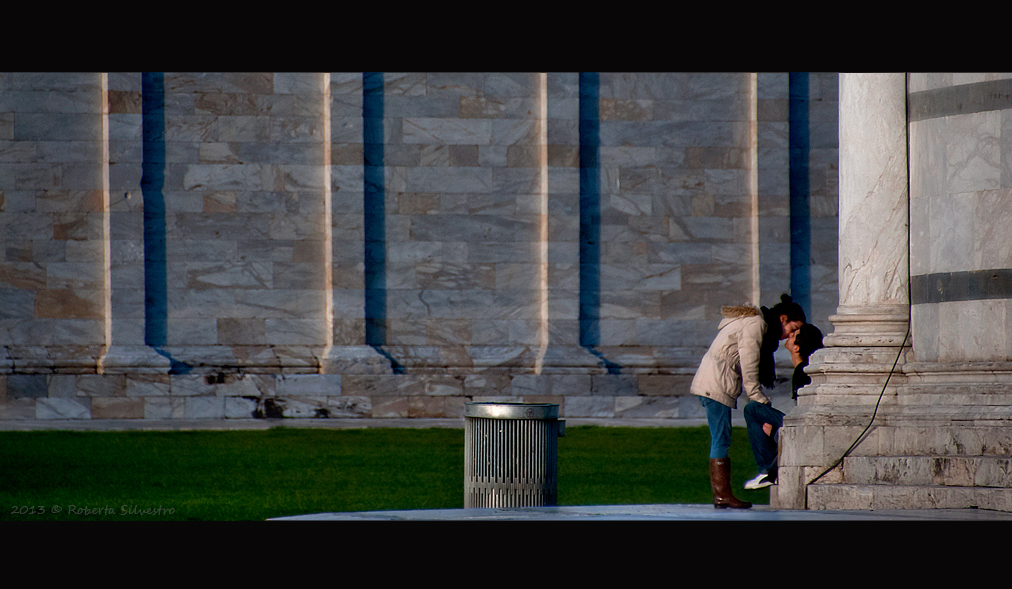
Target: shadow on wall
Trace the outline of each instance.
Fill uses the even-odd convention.
[[[609,374],[620,374],[621,366],[609,360],[596,348],[600,343],[600,223],[601,219],[600,202],[600,122],[599,109],[600,87],[598,72],[581,72],[579,76],[580,205],[579,268],[579,344],[599,358]]]
[[[363,99],[364,207],[364,220],[365,336],[366,344],[372,347],[389,361],[394,374],[404,374],[404,367],[383,348],[387,344],[386,254],[385,215],[384,148],[383,120],[384,116],[384,89],[382,72],[364,72],[363,77]]]
[[[166,167],[164,74],[160,72],[144,72],[142,76],[142,118],[143,122],[141,191],[143,199],[144,279],[145,343],[170,361],[170,374],[185,374],[193,370],[191,366],[175,359],[162,348],[167,345],[167,268],[166,245],[166,211],[163,191]]]

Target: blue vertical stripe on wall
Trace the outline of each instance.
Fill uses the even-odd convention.
[[[790,195],[791,275],[790,283],[792,298],[802,306],[809,315],[812,311],[811,306],[811,277],[810,273],[811,253],[811,238],[809,184],[810,133],[809,128],[809,74],[805,72],[790,72],[789,77],[789,173]]]
[[[600,295],[599,258],[600,208],[599,122],[599,80],[597,72],[582,72],[579,78],[580,231],[579,241],[580,263],[580,301],[579,312],[580,342],[582,346],[592,347],[599,343],[599,315]]]
[[[167,338],[166,251],[165,206],[163,192],[165,170],[164,111],[164,80],[162,72],[142,74],[142,174],[141,185],[143,201],[145,300],[145,344],[152,346],[165,346]]]
[[[599,109],[600,87],[599,74],[595,72],[580,72],[579,78],[580,229],[579,242],[580,259],[579,334],[580,345],[599,357],[610,374],[619,374],[620,366],[605,358],[595,347],[600,344],[600,226],[601,220],[600,191],[600,120]]]
[[[166,163],[164,74],[160,72],[144,72],[142,76],[142,172],[141,187],[143,202],[144,278],[145,343],[170,360],[170,373],[185,373],[190,371],[190,366],[174,359],[161,348],[167,345],[167,268],[166,245],[166,210],[163,192]]]
[[[403,373],[403,367],[382,347],[387,344],[386,257],[385,221],[384,136],[384,77],[382,72],[364,72],[363,77],[363,102],[364,208],[365,338],[366,343],[389,360],[394,373]]]

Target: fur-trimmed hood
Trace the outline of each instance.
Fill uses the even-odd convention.
[[[735,306],[721,306],[721,313],[723,317],[717,328],[722,329],[731,322],[738,319],[757,316],[762,316],[760,308],[749,305],[737,305]]]
[[[721,315],[726,318],[735,318],[759,315],[761,312],[759,308],[751,305],[738,305],[734,306],[721,306]]]

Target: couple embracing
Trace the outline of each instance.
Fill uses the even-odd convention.
[[[744,414],[759,474],[744,486],[748,489],[759,489],[775,483],[777,474],[777,430],[782,426],[784,413],[772,407],[771,401],[762,391],[762,387],[772,388],[775,384],[774,353],[783,339],[796,367],[792,384],[795,396],[798,388],[811,381],[803,371],[810,353],[822,346],[822,334],[816,327],[807,323],[804,311],[789,295],[783,294],[780,302],[771,309],[746,305],[721,308],[724,318],[719,325],[719,332],[703,358],[690,387],[690,392],[701,397],[701,402],[705,410],[711,435],[710,460],[710,475],[715,507],[750,508],[751,503],[736,499],[731,491],[729,449],[731,438],[731,412],[737,405],[737,400],[743,389],[749,400],[744,410]]]

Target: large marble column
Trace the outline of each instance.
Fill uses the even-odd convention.
[[[908,324],[908,210],[906,133],[905,76],[900,74],[840,74],[840,202],[839,221],[840,249],[838,314],[830,318],[836,330],[826,341],[828,347],[879,346],[897,346],[902,343]]]
[[[798,406],[788,414],[781,435],[782,444],[780,482],[770,501],[781,507],[805,508],[805,486],[843,454],[867,424],[884,389],[883,404],[896,404],[896,387],[902,383],[902,372],[892,374],[894,363],[901,365],[909,318],[908,273],[908,212],[906,126],[906,85],[903,73],[840,74],[840,123],[839,304],[836,315],[830,317],[835,331],[824,338],[825,348],[813,354],[808,371],[814,383],[798,392]],[[839,473],[828,473],[827,482]]]

